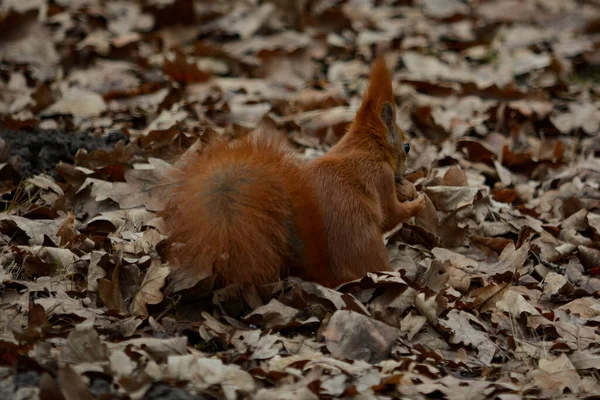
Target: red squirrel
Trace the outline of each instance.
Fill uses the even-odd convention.
[[[292,275],[330,287],[362,277],[368,272],[390,270],[389,257],[381,235],[424,210],[425,200],[422,194],[410,201],[400,202],[397,182],[404,172],[409,145],[403,131],[397,126],[391,76],[382,56],[373,65],[369,84],[355,119],[346,134],[327,154],[309,163],[303,163],[279,141],[251,134],[231,142],[220,139],[211,141],[200,153],[187,160],[176,172],[169,205],[163,213],[173,246],[170,253],[174,271],[174,279],[184,281],[179,288],[191,287],[200,280],[209,277],[217,284],[254,284],[260,287]]]

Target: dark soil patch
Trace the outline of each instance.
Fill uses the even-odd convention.
[[[72,163],[74,156],[80,148],[90,151],[99,148],[110,149],[120,140],[127,140],[126,136],[120,133],[113,133],[101,138],[94,137],[84,132],[77,133],[52,130],[46,131],[11,131],[0,127],[0,138],[10,146],[10,150],[0,152],[0,158],[8,159],[0,159],[0,163],[11,160],[11,164],[18,169],[23,177],[38,174],[43,172],[56,177],[55,167],[60,161]],[[0,147],[5,146],[0,141]]]

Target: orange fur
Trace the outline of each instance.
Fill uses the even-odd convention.
[[[397,200],[395,178],[402,174],[406,159],[404,148],[405,136],[395,123],[395,110],[391,77],[382,57],[375,61],[370,78],[370,83],[356,117],[347,134],[324,157],[302,166],[279,142],[261,139],[252,134],[231,144],[218,140],[210,144],[201,154],[186,161],[178,173],[170,207],[164,213],[172,242],[181,244],[173,247],[171,258],[175,261],[176,275],[193,283],[208,276],[223,284],[236,283],[270,284],[290,274],[331,286],[362,277],[368,272],[389,269],[388,254],[382,240],[382,234],[424,209],[424,197],[403,203]]]
[[[395,177],[402,174],[405,166],[406,156],[403,146],[406,141],[405,135],[395,123],[395,108],[390,74],[382,57],[375,61],[370,77],[370,83],[356,117],[347,134],[324,156],[309,165],[310,176],[315,185],[315,195],[323,210],[330,281],[335,285],[364,276],[368,272],[390,270],[389,257],[382,239],[383,234],[424,209],[425,204],[422,196],[410,202],[400,203],[396,195]],[[386,103],[391,104],[393,116],[387,125],[381,115]]]
[[[170,205],[163,213],[173,246],[171,253],[177,278],[190,282],[182,287],[190,287],[200,280],[212,275],[218,284],[252,283],[260,286],[275,282],[288,275],[312,275],[302,273],[301,268],[322,272],[324,266],[323,241],[318,207],[309,193],[313,190],[301,168],[299,161],[277,140],[250,134],[244,138],[230,143],[217,139],[204,148],[201,154],[189,158],[176,173]]]

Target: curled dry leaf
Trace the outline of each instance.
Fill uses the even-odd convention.
[[[95,397],[88,388],[81,376],[69,365],[66,365],[59,369],[58,381],[60,385],[61,391],[65,399],[66,400],[74,400],[78,399],[85,400],[93,400]]]
[[[245,321],[250,324],[259,325],[267,329],[271,329],[278,326],[284,326],[291,322],[298,313],[297,309],[285,305],[273,298],[268,304],[259,307],[245,317]]]
[[[520,294],[513,290],[509,289],[503,293],[502,298],[497,301],[496,304],[497,309],[501,311],[506,312],[513,318],[519,318],[521,315],[523,313],[534,316],[540,315],[539,311],[533,306]]]
[[[480,189],[474,187],[432,186],[425,188],[425,192],[432,202],[437,210],[444,211],[453,211],[466,206],[472,205]]]
[[[152,260],[151,264],[138,291],[133,300],[132,309],[132,314],[138,316],[147,317],[148,313],[146,305],[158,304],[162,301],[163,297],[161,290],[170,271],[170,268],[161,264],[160,260]]]
[[[392,343],[400,334],[399,330],[383,323],[354,312],[341,310],[335,312],[332,316],[323,334],[326,340],[327,349],[331,352],[334,357],[342,359],[355,360],[362,360],[374,363],[381,361],[388,356]]]
[[[113,310],[119,313],[126,313],[127,309],[122,294],[120,284],[119,273],[120,265],[116,265],[113,270],[112,280],[110,280],[103,278],[97,280],[98,288],[98,294],[108,309]]]

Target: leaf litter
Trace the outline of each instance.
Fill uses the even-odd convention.
[[[102,398],[246,398],[271,399],[335,397],[390,398],[593,398],[600,389],[600,99],[598,3],[586,1],[325,1],[304,2],[234,1],[225,3],[184,0],[152,2],[42,1],[10,2],[0,4],[0,190],[4,207],[0,219],[0,307],[0,392],[3,398],[83,399]],[[332,290],[291,277],[272,287],[273,297],[266,305],[252,288],[228,287],[202,296],[202,283],[176,281],[165,258],[166,237],[158,211],[162,210],[161,180],[184,150],[193,151],[215,135],[230,136],[265,124],[286,134],[306,160],[317,157],[344,134],[359,103],[373,56],[384,52],[392,70],[399,123],[411,139],[407,180],[399,194],[413,199],[415,188],[427,196],[427,211],[385,236],[394,272],[373,273]],[[49,152],[50,144],[70,143]]]

